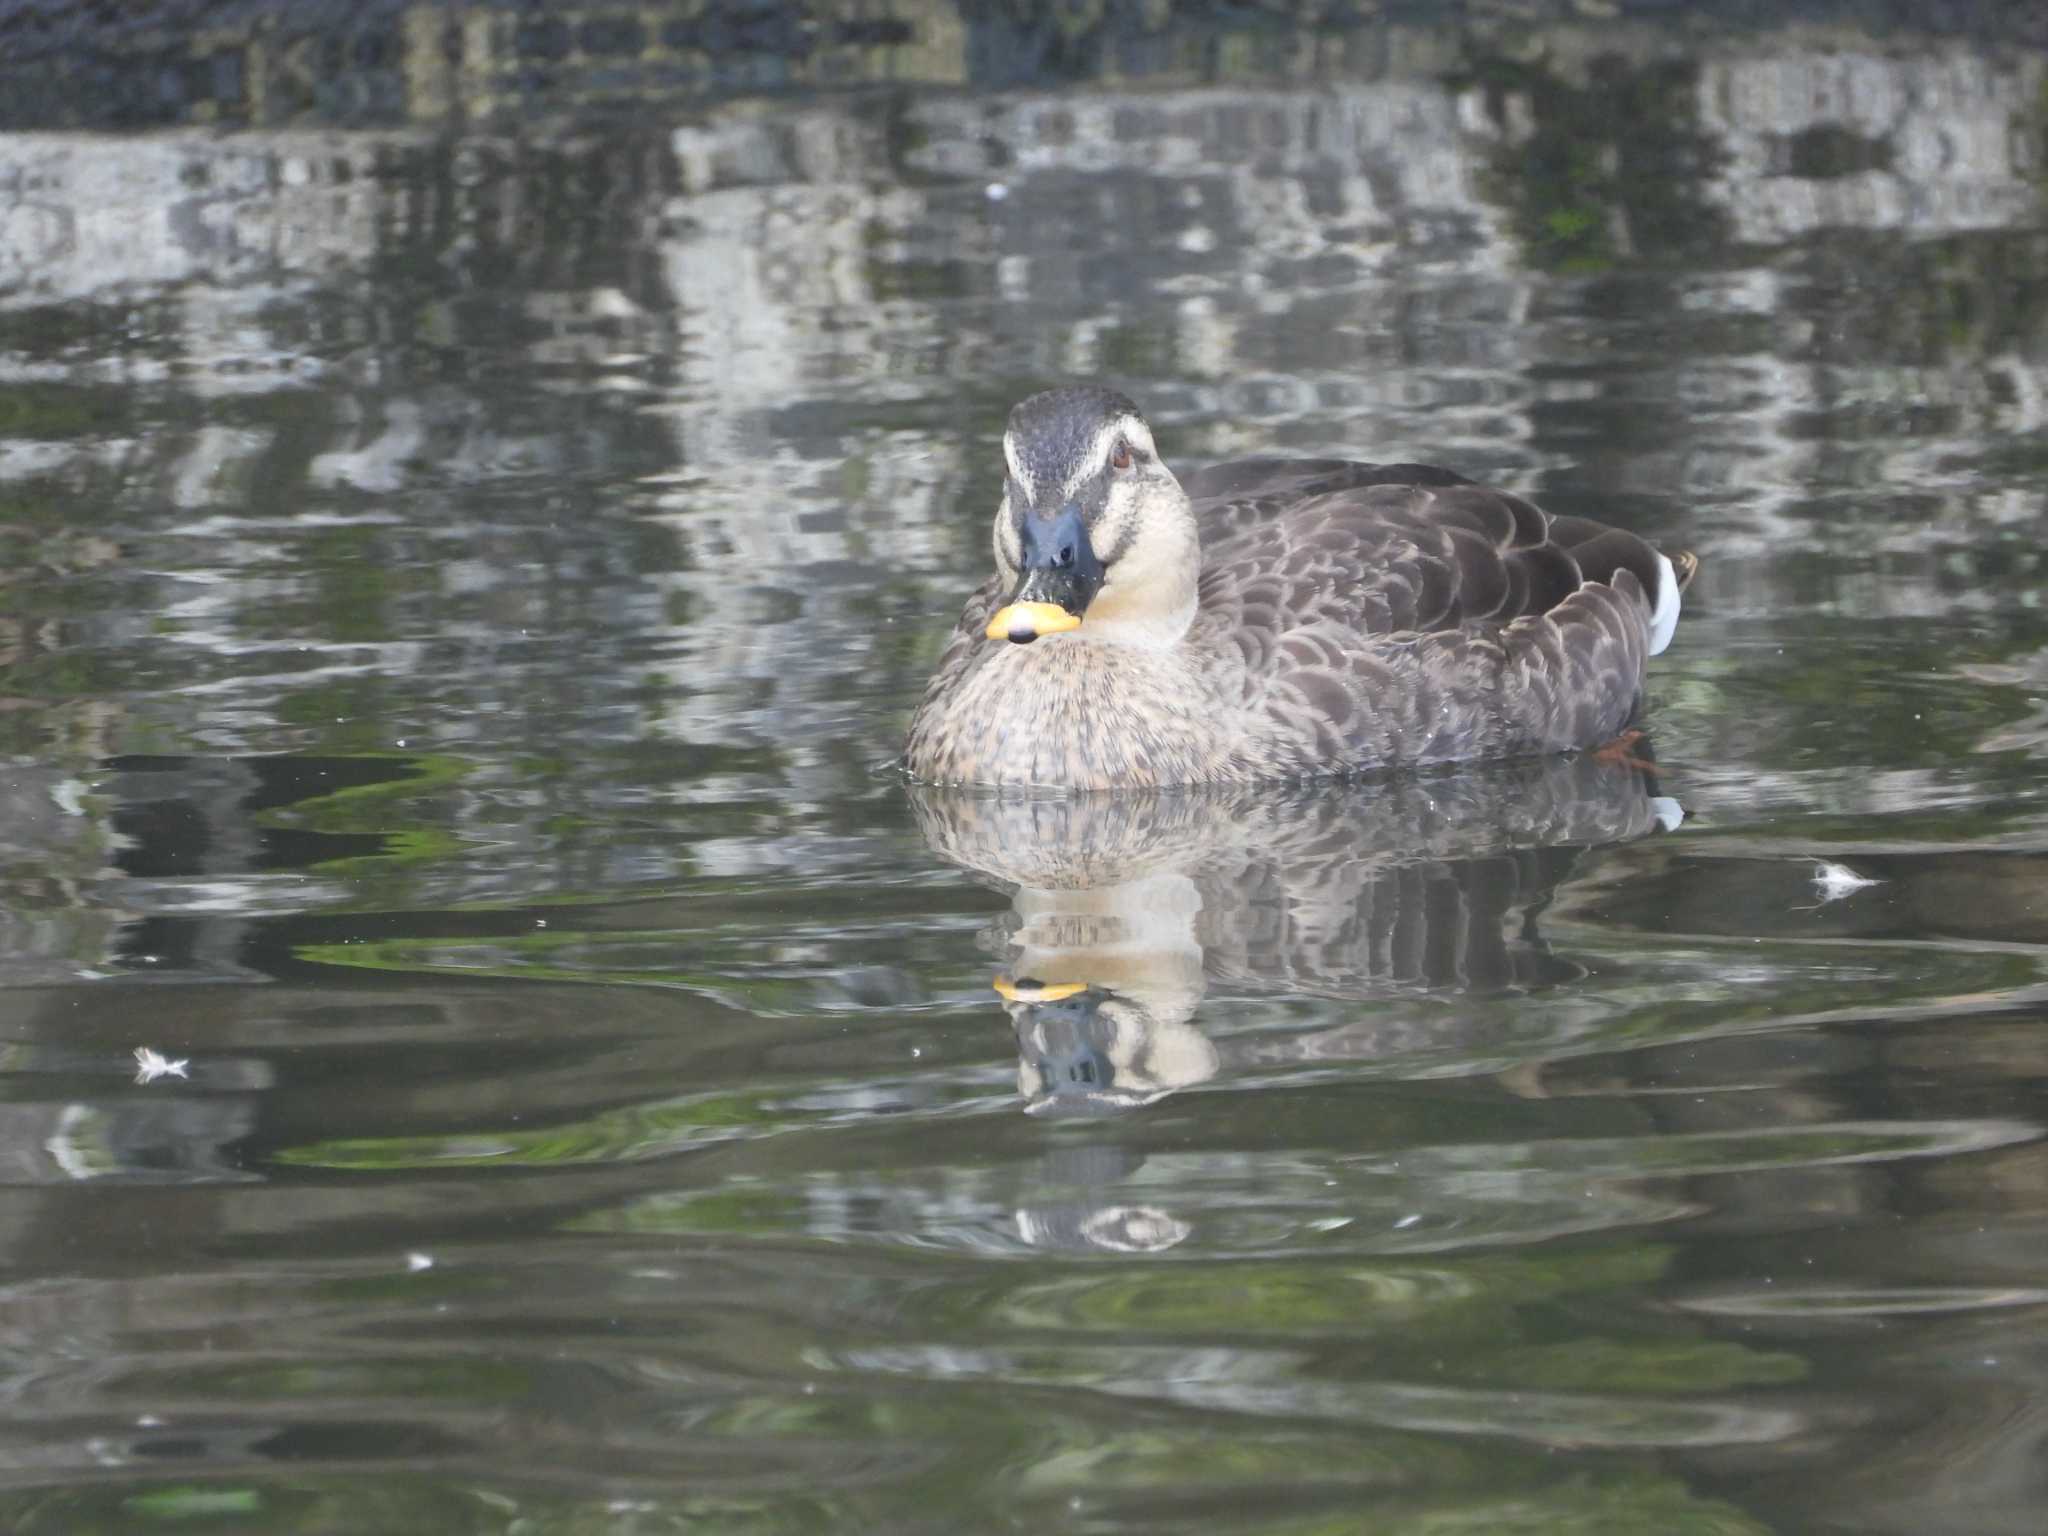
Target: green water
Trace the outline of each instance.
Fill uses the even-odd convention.
[[[983,90],[945,65],[1004,42],[925,28],[850,88],[704,96],[636,82],[632,111],[499,102],[494,116],[0,135],[0,1513],[17,1532],[1208,1532],[1227,1533],[2034,1532],[2048,1496],[2048,619],[2040,604],[2048,489],[2048,55],[1993,38],[1584,26],[1495,42],[1419,28],[1331,38],[1270,31]],[[1581,760],[1305,792],[1070,805],[911,794],[887,766],[962,596],[983,577],[1008,404],[1068,377],[1109,378],[1147,407],[1170,464],[1266,450],[1434,461],[1698,551],[1705,564],[1647,707],[1656,773]]]

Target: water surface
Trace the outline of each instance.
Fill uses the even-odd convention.
[[[2033,1532],[2048,1431],[2048,623],[2039,604],[2048,486],[2048,56],[1995,37],[1578,27],[1515,43],[1410,27],[1132,55],[1098,70],[1039,55],[990,85],[1003,37],[922,20],[893,86],[717,94],[634,76],[631,112],[510,101],[132,133],[19,130],[0,145],[0,1508],[19,1532],[1345,1531]],[[1145,405],[1173,464],[1267,450],[1430,460],[1701,552],[1705,566],[1648,702],[1655,773],[1581,759],[1284,794],[1069,803],[910,792],[886,766],[985,549],[1003,412],[1021,392],[1072,376],[1110,379]]]

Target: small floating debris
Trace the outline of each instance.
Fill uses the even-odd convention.
[[[406,1259],[408,1272],[417,1273],[432,1269],[435,1263],[431,1255],[422,1252],[415,1251],[407,1253]]]
[[[132,1053],[137,1064],[136,1083],[147,1084],[165,1076],[188,1079],[189,1059],[172,1059],[147,1046],[137,1046]]]
[[[1860,875],[1845,865],[1829,861],[1819,861],[1812,881],[1818,897],[1817,905],[1826,905],[1846,898],[1863,889],[1883,882],[1879,879]]]

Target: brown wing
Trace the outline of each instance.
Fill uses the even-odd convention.
[[[1199,505],[1206,584],[1235,585],[1243,601],[1277,632],[1327,619],[1364,634],[1426,633],[1477,622],[1498,625],[1556,606],[1588,579],[1569,549],[1551,536],[1552,519],[1521,497],[1464,482],[1432,485],[1408,477],[1432,472],[1420,466],[1355,466],[1350,469],[1393,478],[1307,495],[1286,488]],[[1647,570],[1654,570],[1656,554],[1631,535],[1621,534],[1639,547]],[[1302,477],[1305,484],[1326,483],[1335,476]]]
[[[1197,506],[1204,537],[1201,620],[1212,644],[1237,651],[1236,690],[1242,703],[1268,717],[1296,760],[1271,766],[1310,772],[1319,764],[1441,761],[1590,745],[1619,730],[1634,706],[1648,649],[1653,595],[1664,578],[1658,552],[1634,535],[1578,519],[1553,519],[1524,499],[1423,467],[1264,460],[1228,465],[1195,478],[1210,497]]]

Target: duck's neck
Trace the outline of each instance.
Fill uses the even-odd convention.
[[[1196,616],[1197,604],[1196,594],[1191,583],[1183,598],[1169,608],[1156,605],[1132,606],[1126,611],[1111,605],[1108,612],[1097,612],[1097,606],[1092,604],[1082,629],[1091,640],[1157,651],[1169,649],[1184,639]]]
[[[1153,529],[1124,559],[1125,570],[1107,582],[1089,605],[1080,631],[1095,640],[1161,651],[1181,643],[1196,618],[1201,557],[1194,523],[1190,516]]]

